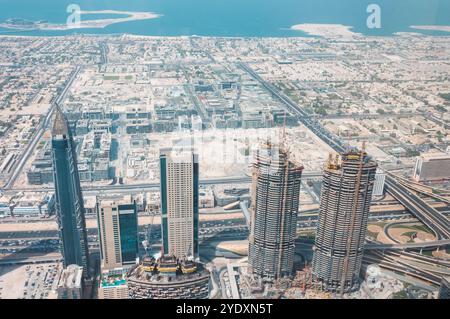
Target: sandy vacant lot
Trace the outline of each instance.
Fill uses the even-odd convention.
[[[248,255],[248,243],[247,239],[242,241],[226,241],[218,243],[217,247],[218,249],[222,249],[244,256]]]

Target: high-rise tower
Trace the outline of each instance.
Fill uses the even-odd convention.
[[[302,171],[303,167],[290,161],[287,151],[282,147],[275,147],[267,141],[257,150],[253,166],[252,195],[251,215],[249,245],[249,263],[250,271],[257,276],[272,279],[277,279],[291,274],[293,267],[297,222]]]
[[[59,235],[61,242],[61,251],[63,258],[64,267],[73,264],[83,267],[83,273],[84,277],[89,277],[89,268],[88,245],[84,213],[85,215],[84,205],[78,173],[76,150],[74,141],[67,121],[61,109],[57,106],[52,132],[52,148],[54,180],[56,203],[56,212],[58,224]]]
[[[97,202],[96,206],[97,210],[98,225],[101,257],[102,263],[102,270],[108,270],[136,264],[138,253],[138,226],[137,209],[135,201],[131,202],[108,200],[104,200],[101,202]]]
[[[198,258],[198,202],[199,172],[198,155],[192,151],[172,149],[160,149],[160,179],[162,222],[163,254],[168,255],[173,255],[180,259],[192,256]]]
[[[352,150],[334,158],[330,157],[324,168],[319,217],[316,234],[313,261],[313,276],[326,290],[342,294],[356,289],[359,285],[359,275],[361,267],[368,218],[377,166],[376,162],[369,158],[364,151]]]

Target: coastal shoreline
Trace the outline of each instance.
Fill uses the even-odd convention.
[[[33,22],[32,26],[28,27],[5,23],[0,23],[0,27],[20,31],[38,30],[47,31],[61,31],[74,29],[97,28],[104,28],[113,24],[133,21],[155,19],[160,17],[163,15],[152,12],[133,12],[127,11],[105,10],[98,10],[96,11],[80,11],[80,18],[84,13],[85,15],[92,14],[108,14],[127,15],[127,17],[119,18],[98,19],[90,20],[84,20],[80,19],[80,23],[76,26],[65,24],[57,24],[37,22]]]
[[[435,31],[450,32],[450,26],[440,25],[411,25],[410,27],[411,29],[420,30],[431,31]]]
[[[291,30],[300,31],[312,36],[318,36],[328,38],[349,38],[362,37],[362,34],[351,31],[354,27],[340,24],[308,24],[298,24],[291,26]]]

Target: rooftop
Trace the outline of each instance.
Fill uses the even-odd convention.
[[[191,260],[177,260],[169,256],[165,256],[157,260],[153,258],[149,257],[144,258],[141,264],[131,270],[127,278],[130,280],[135,280],[145,282],[162,283],[179,282],[188,281],[205,276],[209,277],[209,273],[201,264]]]
[[[65,269],[64,269],[59,282],[58,287],[69,288],[81,288],[82,276],[83,269],[81,266],[75,265],[70,265]]]
[[[119,286],[126,285],[126,277],[125,279],[126,271],[122,269],[118,271],[108,271],[103,273],[101,277],[101,281],[100,283],[102,288],[115,287]]]
[[[62,135],[67,135],[69,131],[68,124],[67,120],[63,112],[59,106],[57,106],[55,112],[56,112],[55,117],[53,124],[52,133],[53,136]]]

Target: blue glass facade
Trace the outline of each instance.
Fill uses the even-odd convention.
[[[162,232],[163,250],[164,254],[169,254],[168,241],[168,232],[167,209],[167,182],[166,163],[166,159],[163,155],[160,158],[160,180],[161,204],[162,226]]]
[[[137,210],[135,202],[134,204],[124,205],[118,205],[119,213],[120,241],[121,245],[121,258],[123,264],[134,264],[138,255],[138,229]]]
[[[193,225],[194,237],[194,256],[198,256],[199,251],[198,250],[199,245],[198,236],[199,230],[198,232],[199,210],[199,164],[196,162],[194,162],[193,169],[193,202],[194,200],[193,207],[194,210],[193,215],[194,221]]]

